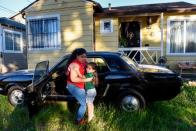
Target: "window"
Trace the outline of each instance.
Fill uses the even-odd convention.
[[[185,20],[170,20],[169,22],[168,45],[168,54],[182,54],[187,55],[192,54],[196,54],[196,19],[195,21],[187,19]]]
[[[130,71],[131,68],[130,67],[123,59],[120,59],[120,57],[112,57],[108,56],[106,59],[107,63],[110,68],[110,70],[114,72],[117,71],[117,72],[122,71],[126,71],[124,72]]]
[[[16,53],[22,53],[22,33],[18,32],[5,29],[3,30],[4,46],[4,50],[5,52]]]
[[[59,25],[60,19],[59,15],[54,15],[50,16],[43,16],[28,18],[28,34],[29,46],[29,50],[33,50],[48,49],[55,49],[60,48],[60,29]]]
[[[103,33],[109,33],[113,32],[113,24],[111,19],[102,19],[100,22],[100,32]]]
[[[95,62],[97,66],[97,72],[100,73],[105,73],[109,71],[109,69],[105,62],[102,58],[88,58],[88,62]]]

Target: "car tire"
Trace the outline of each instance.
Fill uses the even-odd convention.
[[[21,87],[17,85],[13,85],[15,86],[11,86],[8,90],[8,94],[7,97],[8,95],[8,100],[11,105],[16,106],[20,106],[24,105],[25,101],[25,95],[23,90],[22,87]]]
[[[134,91],[131,91],[124,93],[121,94],[118,99],[118,107],[122,110],[126,112],[132,112],[137,111],[141,109],[145,108],[146,104],[146,101],[144,97],[141,93],[138,92],[133,90]]]
[[[75,114],[77,111],[79,107],[79,103],[75,102],[68,102],[67,105],[68,110],[72,113]]]

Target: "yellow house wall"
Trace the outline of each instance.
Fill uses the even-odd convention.
[[[60,58],[67,53],[72,51],[76,48],[82,47],[89,51],[92,51],[94,47],[93,46],[93,4],[89,2],[85,2],[81,0],[62,0],[64,1],[58,0],[40,0],[27,9],[25,10],[26,16],[27,17],[40,16],[57,14],[60,15],[60,24],[61,44],[61,48],[56,50],[51,50],[29,51],[28,54],[28,68],[34,68],[36,63],[40,62],[38,61],[49,60],[50,62],[50,66],[54,65],[58,60]]]
[[[118,18],[110,18],[108,19],[112,19],[113,27],[113,32],[109,33],[100,33],[100,20],[105,19],[107,18],[95,18],[95,50],[98,51],[117,51],[118,49],[118,23],[119,25],[118,20]]]
[[[147,22],[146,22],[147,17],[143,17],[142,22],[142,28],[141,30],[142,34],[141,38],[142,36],[142,46],[146,46],[144,45],[148,44],[150,48],[151,47],[160,47],[161,35],[160,24],[160,20],[158,16],[153,16],[151,17],[152,21],[149,27],[147,27]]]
[[[151,28],[147,28],[147,17],[145,16],[129,16],[131,17],[113,18],[116,22],[114,25],[114,32],[110,34],[104,35],[100,34],[100,18],[96,18],[96,49],[99,50],[118,50],[118,45],[119,39],[118,41],[119,30],[118,28],[121,22],[127,22],[136,21],[140,22],[140,26],[141,30],[140,29],[141,37],[141,46],[144,47],[147,43],[149,46],[150,47],[161,47],[161,29],[160,22],[161,24],[160,17],[161,16],[151,16],[152,20],[150,27]],[[196,17],[196,12],[188,13],[183,13],[177,12],[179,13],[165,13],[164,16],[164,23],[163,36],[164,46],[163,51],[163,55],[167,57],[167,61],[171,69],[177,69],[177,64],[180,62],[184,62],[188,61],[192,62],[196,62],[196,58],[195,55],[189,56],[191,55],[180,55],[172,56],[168,54],[167,53],[167,30],[167,22],[168,18],[172,16],[172,17],[176,16],[176,18],[185,17],[187,18],[192,17]]]

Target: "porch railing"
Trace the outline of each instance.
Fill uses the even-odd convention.
[[[117,50],[123,54],[127,55],[129,57],[134,61],[139,64],[158,64],[158,60],[161,54],[161,48],[159,47],[136,47],[132,48],[120,48]]]

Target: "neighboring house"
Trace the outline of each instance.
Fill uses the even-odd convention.
[[[19,69],[23,69],[27,68],[27,48],[25,39],[26,33],[25,29],[25,25],[22,24],[14,21],[10,19],[6,18],[2,17],[4,18],[0,18],[0,73],[3,73],[16,70]]]
[[[78,47],[83,47],[89,51],[123,51],[127,53],[136,61],[139,63],[143,63],[156,64],[159,56],[166,56],[170,68],[176,68],[176,63],[183,61],[196,61],[196,5],[184,2],[154,4],[130,6],[114,7],[102,8],[100,4],[91,0],[37,0],[21,11],[25,16],[28,29],[28,43],[29,47],[28,56],[29,61],[28,65],[31,69],[38,61],[49,59],[52,64],[53,65],[60,57]]]
[[[20,23],[25,24],[25,18],[22,18],[25,16],[20,12],[11,17],[9,18],[15,21]]]

